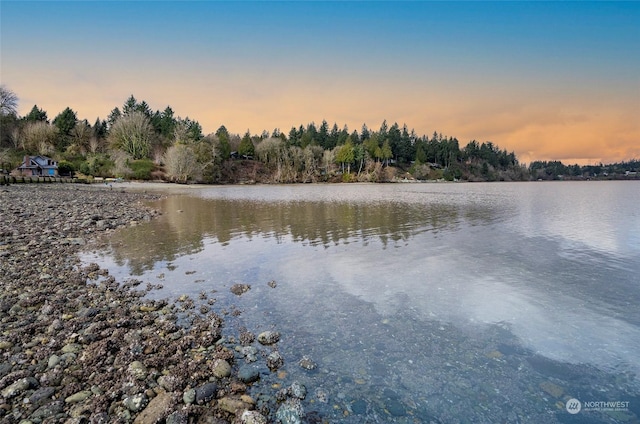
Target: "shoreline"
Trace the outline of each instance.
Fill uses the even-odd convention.
[[[153,219],[160,213],[142,203],[166,196],[185,192],[184,186],[120,183],[112,187],[62,184],[14,185],[0,189],[0,420],[8,423],[99,422],[170,423],[203,422],[266,423],[275,402],[262,396],[257,401],[247,394],[251,385],[260,386],[258,367],[240,361],[236,353],[240,347],[258,344],[255,335],[246,330],[233,340],[222,339],[224,318],[211,310],[204,316],[190,310],[191,299],[167,300],[148,300],[143,296],[156,287],[135,280],[119,281],[95,264],[82,265],[78,253],[111,232]],[[188,329],[177,325],[178,314],[187,314],[192,322]],[[288,399],[282,405],[301,406],[298,399]],[[277,352],[274,342],[261,347]],[[272,371],[283,364],[279,363],[266,363]]]

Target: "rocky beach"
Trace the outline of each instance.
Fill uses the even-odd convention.
[[[297,387],[282,389],[272,395],[280,401],[278,411],[268,396],[253,398],[247,393],[250,385],[259,383],[259,372],[255,364],[246,363],[238,353],[248,346],[258,353],[260,361],[273,372],[283,364],[277,349],[278,333],[256,335],[244,328],[234,337],[222,337],[224,314],[213,309],[190,311],[191,299],[148,300],[144,295],[158,287],[135,280],[118,281],[97,264],[81,264],[77,253],[101,242],[113,232],[153,219],[159,213],[144,203],[161,197],[163,192],[135,190],[118,186],[66,184],[14,184],[0,189],[0,421],[8,423],[158,423],[264,423],[275,420],[288,423],[299,422],[304,414],[300,400],[305,397]],[[189,326],[180,325],[179,316],[189,316]]]

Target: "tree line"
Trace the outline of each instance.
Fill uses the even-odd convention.
[[[179,117],[170,106],[154,111],[146,101],[139,101],[132,95],[119,107],[115,107],[105,119],[97,118],[93,124],[79,117],[69,106],[51,120],[46,112],[35,104],[27,115],[19,118],[17,111],[18,97],[2,85],[0,160],[4,168],[15,167],[26,153],[52,156],[59,161],[60,173],[79,173],[96,176],[215,183],[250,181],[290,182],[341,181],[384,181],[401,178],[483,181],[508,180],[526,180],[539,173],[538,166],[526,168],[519,163],[514,153],[500,148],[490,141],[480,143],[473,140],[461,148],[458,139],[435,132],[430,136],[420,135],[405,125],[382,123],[378,129],[371,129],[365,124],[358,130],[350,131],[347,126],[330,125],[324,119],[319,126],[313,122],[292,127],[286,134],[279,129],[253,134],[248,130],[243,134],[231,134],[223,124],[212,134],[204,135],[199,121]]]

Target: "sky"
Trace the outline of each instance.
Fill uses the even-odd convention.
[[[258,134],[278,128],[287,134],[292,127],[325,121],[360,131],[363,124],[376,131],[385,120],[430,136],[435,131],[458,139],[462,147],[472,140],[489,141],[516,154],[521,163],[549,159],[582,164],[611,163],[640,157],[640,2],[563,2],[355,1],[227,2],[205,1],[45,1],[0,1],[0,82],[19,96],[19,115],[26,115],[36,103],[52,119],[68,106],[92,124],[132,95],[159,111],[170,105],[177,115],[199,121],[206,135],[223,125],[232,132]]]

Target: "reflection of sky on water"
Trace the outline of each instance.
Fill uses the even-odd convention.
[[[330,299],[350,295],[374,305],[377,312],[384,317],[408,310],[420,319],[438,319],[467,328],[488,323],[505,323],[529,349],[551,358],[572,363],[589,363],[607,370],[621,365],[640,373],[640,321],[638,276],[640,272],[640,221],[637,216],[638,193],[629,183],[517,184],[291,186],[263,187],[224,187],[199,191],[204,200],[176,196],[163,201],[163,218],[112,240],[116,263],[133,268],[150,279],[170,263],[179,268],[167,274],[164,284],[170,294],[197,293],[203,287],[222,288],[236,282],[256,283],[276,279],[285,294],[273,300],[279,308],[294,310],[296,304],[313,304],[314,298]]]
[[[568,251],[583,245],[590,249],[608,252],[612,254],[626,256],[640,254],[640,188],[633,182],[564,182],[521,185],[521,191],[527,196],[517,196],[519,203],[518,214],[510,224],[514,228],[528,236],[544,235],[563,238]]]
[[[276,273],[292,281],[314,281],[320,269],[346,292],[374,305],[381,315],[390,316],[408,308],[424,319],[436,319],[454,323],[462,327],[490,323],[506,323],[527,348],[552,359],[574,363],[589,363],[607,370],[618,365],[621,361],[640,374],[640,362],[636,354],[640,349],[640,329],[637,321],[633,324],[617,318],[608,305],[599,304],[597,293],[567,293],[561,289],[557,290],[552,286],[563,283],[557,280],[538,284],[539,275],[516,262],[495,261],[491,255],[456,249],[445,241],[446,246],[422,248],[413,240],[408,247],[389,252],[373,247],[362,248],[356,256],[337,248],[325,255],[300,255],[280,262]]]

